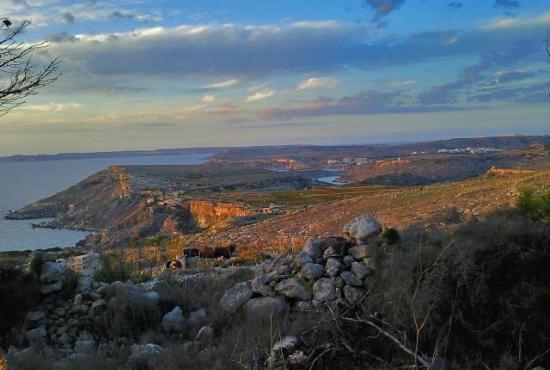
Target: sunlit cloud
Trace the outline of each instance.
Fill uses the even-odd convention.
[[[340,82],[340,80],[336,78],[332,77],[315,77],[299,82],[295,90],[299,92],[308,90],[321,89],[333,88],[337,86]]]
[[[274,95],[276,93],[272,90],[261,90],[263,91],[259,91],[254,94],[247,97],[244,101],[244,103],[248,103],[255,102],[261,100],[266,99]]]

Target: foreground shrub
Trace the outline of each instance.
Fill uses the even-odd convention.
[[[525,189],[518,199],[516,206],[521,211],[530,218],[535,221],[542,220],[550,221],[550,192],[543,195],[537,196],[533,193],[535,192],[531,189]]]
[[[380,271],[368,303],[367,312],[383,312],[385,321],[415,353],[432,356],[440,355],[450,359],[455,368],[509,368],[507,364],[513,359],[515,368],[529,368],[539,365],[548,367],[550,363],[547,350],[547,339],[550,335],[550,276],[547,272],[550,261],[550,228],[547,223],[534,221],[522,212],[512,209],[495,212],[482,220],[474,219],[446,235],[425,232],[412,248],[394,250],[378,256]],[[377,349],[392,360],[402,355],[394,346]],[[411,358],[406,356],[400,360],[410,362]]]
[[[25,273],[19,270],[11,269],[0,269],[0,295],[1,299],[0,310],[0,336],[4,336],[8,330],[23,318],[25,313],[35,307],[39,302],[41,296],[40,291],[40,286],[37,280],[30,274]]]

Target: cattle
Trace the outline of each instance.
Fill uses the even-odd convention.
[[[177,260],[169,260],[165,265],[167,270],[168,269],[182,269],[183,267],[183,265],[181,261]]]
[[[183,250],[183,254],[188,257],[214,258],[222,258],[227,259],[232,257],[236,255],[236,244],[230,244],[229,246],[223,247],[207,247],[197,248],[195,247],[191,248],[187,248]]]

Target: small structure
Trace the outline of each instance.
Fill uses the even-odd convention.
[[[70,257],[67,260],[67,264],[70,268],[76,272],[79,272],[83,274],[93,274],[101,268],[100,253],[88,253],[88,254]]]

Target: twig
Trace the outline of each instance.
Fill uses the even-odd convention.
[[[395,337],[391,334],[376,324],[368,320],[364,319],[360,320],[349,318],[342,318],[342,320],[365,324],[370,326],[374,328],[382,334],[391,340],[402,350],[414,358],[419,362],[425,367],[429,369],[430,365],[427,361],[413,351],[408,348]]]

